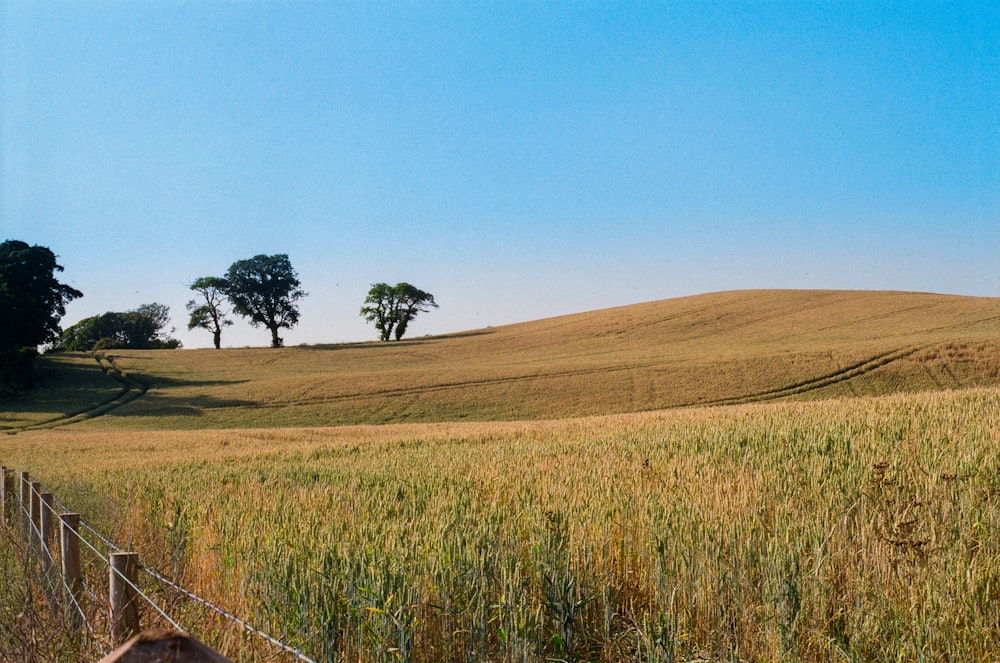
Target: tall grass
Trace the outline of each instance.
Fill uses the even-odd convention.
[[[804,661],[991,660],[1000,646],[1000,390],[987,389],[814,403],[762,405],[524,424],[141,434],[31,433],[0,444],[5,463],[31,470],[60,495],[107,505],[91,517],[140,550],[146,563],[163,569],[323,661],[727,660]],[[235,636],[222,643],[239,660],[267,660]]]

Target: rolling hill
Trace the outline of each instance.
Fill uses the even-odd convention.
[[[548,419],[703,405],[720,405],[783,399],[812,399],[1000,385],[1000,299],[919,293],[857,291],[756,290],[724,292],[645,303],[456,334],[395,342],[247,349],[158,351],[114,351],[104,358],[105,377],[92,358],[77,354],[49,358],[50,387],[71,369],[77,384],[82,366],[92,367],[104,391],[75,403],[44,404],[58,389],[41,390],[38,401],[22,401],[0,424],[11,430],[75,415],[81,426],[154,429],[281,427],[400,422]]]

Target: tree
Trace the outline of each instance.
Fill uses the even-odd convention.
[[[82,320],[64,331],[55,345],[55,350],[88,351],[98,349],[124,348],[137,349],[171,349],[180,347],[179,341],[166,335],[165,329],[169,322],[169,307],[163,304],[153,303],[142,305],[135,309],[125,312],[108,312]]]
[[[419,312],[426,312],[431,307],[438,307],[432,295],[415,287],[408,283],[403,282],[390,287],[387,283],[374,284],[368,294],[360,313],[367,321],[374,323],[380,334],[380,340],[387,341],[393,338],[400,340],[404,334],[408,325]]]
[[[202,297],[204,303],[198,304],[196,300],[190,300],[186,306],[190,314],[188,329],[203,328],[213,333],[214,347],[220,350],[222,327],[230,326],[234,323],[226,318],[227,312],[223,308],[223,304],[226,300],[226,293],[229,285],[225,278],[213,277],[202,277],[197,279],[190,285],[190,289],[199,293]]]
[[[61,332],[59,321],[65,313],[65,306],[72,300],[83,296],[81,292],[55,279],[55,272],[63,271],[51,250],[41,246],[31,246],[19,240],[8,240],[0,244],[0,394],[12,393],[29,388],[32,382],[32,367],[39,345],[55,340]]]
[[[250,259],[240,260],[232,264],[226,274],[227,287],[226,294],[236,313],[249,318],[253,326],[263,325],[271,331],[272,341],[271,346],[276,348],[283,346],[283,340],[277,333],[282,328],[290,328],[299,322],[299,312],[295,302],[306,295],[286,254],[258,255]]]
[[[369,322],[374,323],[380,334],[380,341],[386,341],[390,340],[395,323],[396,297],[394,288],[385,283],[377,283],[372,286],[365,300],[366,305],[361,308],[360,314]]]
[[[83,296],[81,292],[56,280],[53,273],[63,271],[51,250],[41,246],[30,246],[23,241],[9,240],[0,244],[0,354],[12,353],[23,347],[33,348],[56,339],[60,333],[59,321],[65,313],[65,306],[72,300]]]
[[[437,308],[438,306],[432,295],[404,282],[395,286],[397,297],[397,319],[395,331],[395,339],[399,340],[403,335],[410,321],[420,312],[428,312],[430,307]]]
[[[169,323],[169,307],[162,304],[152,303],[142,305],[135,309],[123,314],[125,343],[124,347],[139,349],[150,349],[168,347],[179,347],[179,342],[164,335],[164,331]],[[170,332],[175,331],[171,327]]]
[[[55,350],[76,351],[91,351],[99,345],[103,348],[118,347],[125,347],[126,340],[124,314],[117,312],[109,312],[86,318],[69,327],[63,332],[55,345]]]

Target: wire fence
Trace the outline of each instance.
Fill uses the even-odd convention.
[[[77,626],[104,656],[127,635],[138,630],[137,613],[133,623],[125,623],[131,618],[122,612],[141,602],[146,604],[161,622],[180,632],[188,631],[146,591],[140,588],[135,573],[129,573],[129,561],[134,562],[134,570],[141,572],[166,589],[211,611],[221,619],[253,637],[303,663],[319,663],[300,650],[283,642],[171,579],[166,575],[139,563],[138,556],[119,547],[51,494],[42,492],[41,484],[30,479],[27,473],[20,473],[20,496],[15,495],[13,489],[13,469],[0,467],[0,478],[3,482],[3,520],[7,519],[9,513],[16,512],[28,544],[27,548],[44,572],[43,576],[50,591],[64,595],[68,622]],[[109,593],[102,598],[99,592],[86,581],[85,574],[70,569],[67,577],[67,558],[76,555],[78,568],[80,550],[85,550],[99,566],[109,568]],[[51,524],[60,522],[60,545],[53,550]],[[95,615],[107,622],[103,627],[95,622]],[[97,549],[102,544],[107,552]]]
[[[108,647],[98,635],[86,612],[62,572],[52,573],[53,566],[46,575],[46,580],[51,582],[53,578],[57,578],[75,615],[79,615],[81,621],[92,643],[99,649],[101,653],[106,655],[109,651]],[[17,507],[21,521],[28,534],[28,547],[39,545],[50,567],[55,557],[49,547],[49,542],[30,512],[30,500],[27,505],[23,501],[19,501]],[[88,585],[86,590],[95,606],[100,606],[101,600],[97,595]],[[90,543],[80,536],[79,541],[90,548]],[[29,487],[31,500],[35,497],[35,490]],[[84,582],[81,576],[80,581],[82,587]],[[4,508],[6,512],[7,505],[5,503]]]

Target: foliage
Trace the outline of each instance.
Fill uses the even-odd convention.
[[[229,284],[225,279],[217,277],[200,277],[190,285],[190,289],[199,293],[203,299],[200,304],[195,300],[190,300],[186,306],[190,314],[188,329],[202,328],[212,332],[214,345],[217,350],[221,347],[221,335],[223,327],[233,325],[232,321],[226,318],[227,312],[223,308]]]
[[[387,341],[391,338],[392,330],[395,323],[394,313],[395,307],[395,293],[393,288],[385,283],[377,283],[372,286],[365,300],[366,306],[361,307],[361,315],[368,321],[374,323],[380,334],[380,340]]]
[[[236,261],[230,266],[225,279],[228,284],[226,292],[236,314],[249,318],[253,326],[263,326],[271,331],[271,346],[276,348],[283,346],[283,339],[278,335],[279,329],[292,327],[299,322],[299,311],[295,303],[306,295],[286,254],[265,255],[261,254],[249,259]]]
[[[385,283],[374,284],[368,294],[360,313],[367,321],[374,323],[380,334],[380,340],[387,341],[391,338],[401,339],[410,323],[419,312],[426,312],[431,307],[439,307],[431,294],[423,291],[408,283],[402,282],[392,286]]]
[[[118,348],[143,349],[172,349],[180,346],[180,342],[166,335],[165,329],[169,322],[169,306],[152,302],[126,312],[109,312],[84,319],[64,331],[55,346],[56,350],[85,351]]]
[[[59,321],[64,314],[66,304],[83,295],[79,291],[58,281],[53,274],[63,271],[50,249],[16,240],[8,240],[0,244],[0,392],[27,387],[30,382],[30,368],[37,346],[54,340],[60,333]]]

